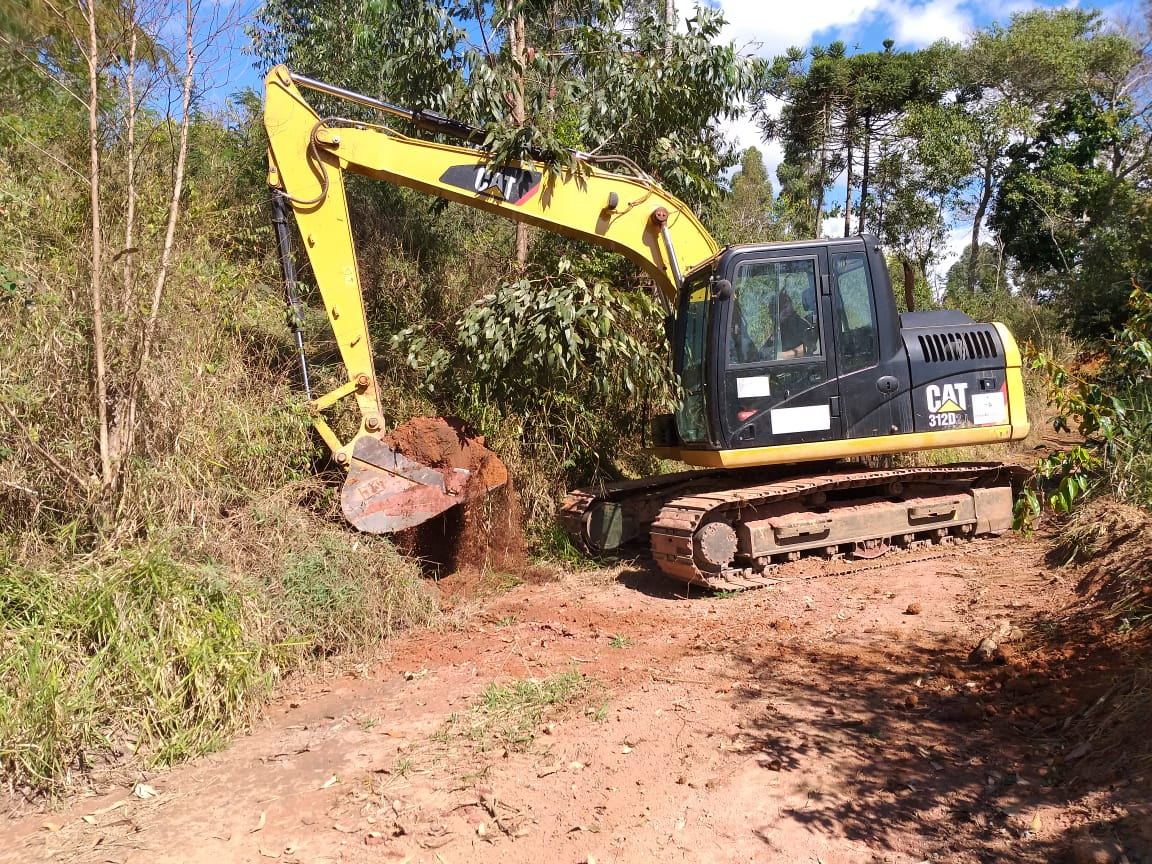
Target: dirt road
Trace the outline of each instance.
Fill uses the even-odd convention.
[[[464,600],[467,586],[446,583],[457,605],[446,627],[396,638],[377,662],[321,682],[272,704],[263,723],[228,749],[180,768],[142,778],[145,787],[120,787],[59,812],[15,813],[0,831],[0,860],[108,862],[470,862],[803,862],[1152,861],[1151,769],[1091,722],[1093,709],[1133,690],[1122,638],[1076,629],[1075,573],[1045,564],[1043,544],[1013,537],[973,543],[940,558],[908,564],[896,558],[866,573],[808,578],[798,574],[772,588],[735,596],[687,597],[641,566],[526,583],[486,600]],[[987,663],[969,662],[970,651],[987,635],[998,642]]]

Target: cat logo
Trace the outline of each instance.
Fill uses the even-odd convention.
[[[449,167],[440,178],[440,182],[449,186],[476,193],[485,197],[503,200],[515,206],[522,206],[536,194],[541,185],[542,175],[538,172],[506,166],[490,168],[482,163],[475,165],[458,165]]]
[[[963,425],[967,419],[967,391],[969,384],[962,382],[954,382],[942,385],[928,385],[925,389],[926,400],[929,413],[928,424],[930,428],[945,428]]]

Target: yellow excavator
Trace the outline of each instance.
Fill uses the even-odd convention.
[[[481,129],[427,111],[413,111],[275,67],[265,78],[265,122],[269,143],[269,175],[282,266],[291,302],[299,305],[288,215],[292,212],[347,373],[347,382],[328,393],[308,399],[317,430],[347,474],[341,497],[345,516],[359,530],[385,534],[421,524],[470,497],[508,482],[499,458],[457,424],[423,417],[387,431],[379,397],[344,184],[346,171],[392,183],[602,246],[624,255],[650,276],[665,304],[673,374],[681,385],[682,400],[675,413],[651,418],[652,453],[696,469],[573,491],[562,504],[562,520],[576,543],[596,553],[645,542],[660,570],[677,580],[725,590],[765,585],[775,567],[805,555],[862,558],[1005,531],[1011,525],[1013,496],[1008,471],[996,463],[874,468],[866,457],[1023,439],[1028,431],[1018,346],[1002,324],[982,324],[955,310],[898,314],[883,253],[873,236],[719,247],[692,211],[626,158],[573,153],[576,168],[557,174],[541,164],[493,165]],[[301,88],[377,112],[420,132],[462,142],[452,145],[406,135],[385,124],[318,116]],[[342,442],[324,419],[323,412],[345,398],[354,398],[361,420],[356,434]]]

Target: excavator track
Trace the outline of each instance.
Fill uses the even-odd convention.
[[[592,515],[606,505],[627,528],[611,535],[622,540],[634,539],[647,530],[652,558],[663,572],[675,580],[716,590],[745,590],[779,582],[781,566],[810,555],[843,562],[846,570],[870,569],[865,563],[897,549],[930,559],[947,553],[946,546],[958,540],[1004,532],[1011,524],[1012,502],[1009,468],[993,462],[920,468],[871,469],[859,464],[816,474],[778,478],[732,488],[732,477],[721,472],[687,472],[670,480],[628,481],[598,493],[582,489],[569,495],[561,516],[570,533],[587,544]]]

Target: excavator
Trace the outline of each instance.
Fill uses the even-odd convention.
[[[959,311],[897,312],[883,251],[872,236],[719,247],[694,213],[627,158],[573,152],[574,168],[558,172],[532,160],[501,166],[482,147],[484,130],[428,111],[410,110],[291,72],[281,64],[266,75],[264,120],[269,142],[269,180],[282,267],[291,302],[300,309],[288,211],[293,215],[347,373],[344,384],[313,398],[304,365],[304,380],[315,428],[347,475],[340,496],[345,517],[362,532],[389,533],[411,528],[509,481],[505,467],[480,439],[439,418],[385,430],[345,190],[347,172],[391,183],[614,250],[635,263],[652,281],[663,302],[674,375],[682,398],[675,412],[651,418],[650,453],[688,465],[688,470],[572,491],[561,506],[561,520],[577,545],[598,554],[645,545],[659,569],[680,582],[733,591],[768,584],[778,566],[811,555],[834,559],[874,559],[894,549],[916,550],[1006,531],[1011,526],[1013,498],[1010,472],[997,462],[894,468],[884,457],[916,451],[1015,441],[1028,435],[1020,350],[1005,325],[978,323]],[[359,427],[347,441],[339,438],[322,413],[350,397],[359,410]],[[305,89],[389,123],[319,116],[302,94]]]

